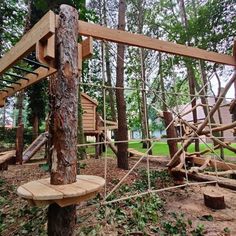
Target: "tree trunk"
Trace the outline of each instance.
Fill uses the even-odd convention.
[[[167,138],[172,138],[177,138],[177,135],[175,127],[173,121],[172,113],[167,111],[164,111],[163,114],[164,118],[165,126],[169,128],[167,130]],[[169,149],[170,157],[172,158],[178,150],[177,141],[178,140],[170,140],[168,139],[167,142]],[[171,123],[172,121],[172,125]]]
[[[24,139],[23,135],[24,131],[24,126],[22,123],[18,125],[16,133],[16,163],[18,163],[22,164],[23,146],[24,148]]]
[[[126,113],[126,105],[124,95],[124,90],[122,89],[116,89],[116,100],[118,116],[118,125],[117,140],[120,141],[125,141],[127,142],[121,142],[117,144],[118,151],[117,160],[118,168],[124,169],[128,169],[129,168],[128,161],[128,143],[126,140],[128,140],[128,131]],[[116,87],[124,87],[124,60],[125,46],[122,44],[118,44],[117,49],[117,69],[116,73],[117,73],[116,83]],[[119,3],[118,29],[121,30],[125,30],[125,14],[126,4],[125,0],[120,0]]]
[[[143,48],[141,48],[140,51],[141,72],[141,85],[142,89],[141,96],[142,94],[141,105],[141,111],[142,117],[141,115],[142,120],[141,125],[142,123],[143,129],[142,127],[143,133],[143,138],[146,139],[150,139],[148,116],[147,106],[146,89],[146,79],[145,70],[144,57],[145,57]],[[147,140],[149,141],[143,141],[143,148],[149,149],[151,146],[151,141]],[[152,155],[152,150],[150,149],[148,153],[148,154]]]
[[[61,5],[58,21],[58,26],[56,36],[57,69],[58,71],[57,78],[55,79],[54,90],[55,105],[53,109],[54,113],[54,126],[53,149],[51,175],[51,184],[57,185],[74,183],[76,181],[77,169],[77,135],[78,113],[78,49],[78,45],[77,41],[78,37],[78,14],[76,9],[67,5]],[[48,216],[48,234],[53,236],[73,235],[74,228],[76,223],[76,206],[74,205],[62,208],[55,204],[49,205]]]
[[[112,121],[117,122],[116,110],[115,105],[115,97],[114,90],[111,88],[113,87],[112,82],[112,76],[111,67],[109,50],[109,46],[107,42],[105,44],[104,42],[105,52],[105,59],[106,73],[107,81],[106,83],[109,88],[108,87],[109,102],[111,111],[111,115]],[[106,7],[105,0],[103,0],[103,10],[104,26],[107,26],[107,20]],[[114,132],[115,139],[116,141],[117,131],[117,130],[113,130],[116,132]]]
[[[187,69],[187,73],[189,84],[189,88],[191,103],[191,104],[193,108],[196,104],[195,89],[196,88],[195,81],[196,79],[194,74],[194,70],[190,60],[188,59],[189,60],[185,60],[185,62]],[[187,43],[190,47],[190,39],[188,30],[188,21],[185,6],[184,0],[178,0],[180,11],[181,20],[183,27],[185,30],[187,37]],[[193,118],[193,122],[197,125],[198,118],[197,117],[197,111],[195,108],[192,112]],[[200,149],[199,144],[199,138],[195,139],[195,151],[198,152],[199,152]]]
[[[33,120],[33,140],[34,140],[38,137],[39,133],[39,120],[37,115],[34,115]]]
[[[84,144],[85,142],[85,138],[83,126],[83,110],[81,100],[81,95],[80,84],[78,87],[78,139],[77,137],[78,144]],[[79,159],[82,160],[86,159],[87,157],[86,151],[86,147],[84,146],[79,146],[77,150]],[[78,82],[80,82],[81,78],[80,73],[82,72],[79,72],[79,78]]]
[[[196,80],[194,73],[192,66],[193,65],[188,65],[188,61],[187,63],[187,70],[189,85],[190,96],[191,102],[191,106],[194,107],[196,106],[195,88],[196,87],[195,82],[195,78]],[[197,116],[197,109],[195,109],[192,111],[193,119],[193,123],[197,126],[198,119]],[[199,144],[199,140],[197,136],[196,135],[197,139],[195,139],[195,151],[198,152],[199,152],[200,149]]]

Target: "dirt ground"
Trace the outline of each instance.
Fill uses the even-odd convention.
[[[206,235],[210,236],[223,235],[236,235],[236,195],[234,191],[224,189],[220,189],[220,192],[224,194],[227,207],[222,210],[213,210],[206,207],[203,200],[203,192],[206,186],[199,185],[189,186],[182,189],[181,188],[163,192],[158,195],[166,202],[164,206],[165,210],[164,218],[168,219],[168,215],[172,212],[180,212],[184,214],[186,219],[191,220],[193,227],[204,223],[204,233],[198,235]],[[0,215],[0,224],[2,219],[3,230],[0,229],[0,235],[6,236],[15,235],[45,235],[40,233],[36,234],[25,233],[28,231],[19,231],[25,222],[32,220],[26,212],[22,213],[27,206],[27,202],[19,198],[16,194],[16,190],[18,186],[29,181],[49,176],[48,172],[46,172],[39,167],[39,162],[21,165],[11,166],[10,165],[8,170],[0,173],[0,180],[4,182],[0,190],[0,204],[2,199],[7,198],[7,202],[1,204]],[[118,180],[120,180],[128,171],[118,169],[116,166],[116,161],[108,158],[107,187],[108,192],[114,187]],[[90,174],[104,177],[104,160],[89,159],[82,162],[84,166],[81,170],[81,174]],[[138,177],[138,169],[147,167],[145,163],[140,163],[140,164],[135,171],[131,173],[124,183],[131,185]],[[112,225],[107,225],[103,235],[122,235],[116,230],[112,229]],[[82,203],[82,208],[78,207],[78,214],[82,216],[87,203]],[[151,168],[163,170],[163,168],[152,162]],[[36,212],[34,217],[41,217],[40,212]],[[96,211],[96,208],[87,208],[91,211]],[[134,165],[135,161],[130,161],[130,166]],[[158,187],[166,187],[164,182]],[[131,235],[142,235],[142,231],[135,234]],[[77,227],[80,227],[84,224],[80,222]],[[47,209],[42,209],[43,213],[45,213]],[[46,227],[45,221],[43,222],[45,229]],[[152,235],[160,235],[157,233],[153,233]],[[7,225],[3,224],[7,221]],[[102,190],[101,195],[104,194]]]

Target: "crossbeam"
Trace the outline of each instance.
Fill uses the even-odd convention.
[[[109,28],[102,26],[82,21],[79,21],[79,34],[85,36],[91,36],[97,39],[111,41],[111,42],[120,43],[132,46],[140,47],[158,51],[172,54],[176,55],[185,56],[197,59],[200,59],[226,65],[236,66],[236,58],[225,54],[216,53],[193,47],[191,47],[179,44],[165,41],[149,37],[142,35]]]

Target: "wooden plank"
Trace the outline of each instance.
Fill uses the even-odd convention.
[[[28,74],[24,77],[29,79],[29,81],[25,80],[18,80],[17,82],[21,83],[21,85],[16,84],[12,85],[11,85],[14,89],[8,88],[4,89],[9,92],[1,91],[0,94],[0,101],[4,101],[7,97],[9,97],[13,95],[18,91],[22,90],[31,85],[45,78],[46,77],[51,75],[56,72],[56,69],[52,68],[47,69],[42,67],[40,67],[34,71],[37,73],[38,73],[38,75]],[[4,102],[0,102],[0,108],[3,103]]]
[[[55,33],[55,14],[51,11],[49,11],[30,31],[26,33],[18,43],[7,53],[0,59],[0,76],[17,61],[24,57],[26,55],[34,49],[36,44],[39,40],[45,40],[51,36]]]
[[[62,193],[64,197],[73,197],[78,196],[76,197],[86,194],[86,190],[77,186],[74,185],[76,184],[59,185],[52,185],[50,184],[50,180],[49,178],[47,179],[43,179],[39,180],[39,182],[51,188]]]
[[[78,70],[81,71],[82,71],[82,55],[81,57],[82,53],[82,46],[79,42],[78,44],[78,58],[79,56],[78,61]]]
[[[17,190],[17,194],[21,197],[28,199],[32,199],[33,197],[32,193],[23,187],[21,185]]]
[[[86,180],[86,181],[94,183],[100,185],[100,187],[104,186],[105,185],[105,181],[102,177],[90,175],[78,175],[77,178],[79,180]]]
[[[47,200],[58,199],[62,199],[63,197],[63,193],[60,192],[39,182],[40,181],[32,181],[30,182],[20,186],[32,194],[32,199],[37,200]],[[22,192],[21,192],[17,194],[22,194],[21,196],[25,198],[27,198],[27,196],[24,196]]]
[[[87,201],[87,200],[95,197],[97,193],[98,192],[94,192],[81,196],[77,197],[67,198],[55,200],[56,203],[61,207],[70,206],[68,205],[78,204],[83,201]]]
[[[236,66],[236,59],[232,56],[227,55],[208,51],[201,49],[178,44],[157,39],[138,34],[135,34],[123,31],[112,29],[83,21],[79,21],[79,34],[85,36],[91,36],[98,39],[102,39],[117,43],[121,43],[133,46],[141,47],[149,49],[172,54],[194,58],[228,65]]]

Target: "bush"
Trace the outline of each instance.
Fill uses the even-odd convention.
[[[2,143],[15,144],[16,138],[16,129],[15,127],[10,129],[6,128],[0,127],[0,142]],[[33,139],[33,135],[32,128],[24,128],[24,144],[28,144],[32,143]]]

